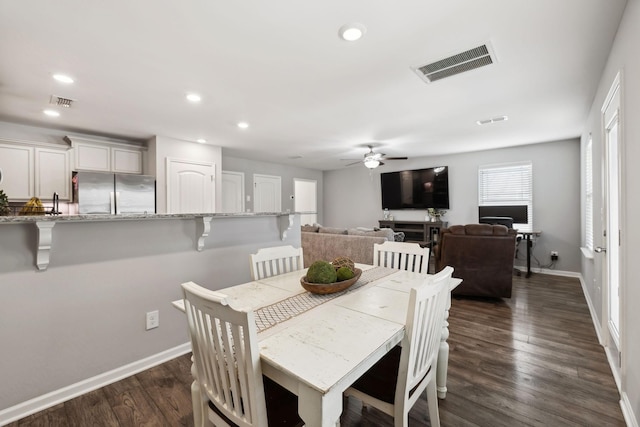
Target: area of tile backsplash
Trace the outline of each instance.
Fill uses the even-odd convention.
[[[60,215],[78,215],[78,203],[59,202],[58,206],[58,210],[60,213]],[[10,215],[18,216],[20,212],[25,205],[26,202],[9,202],[9,206],[11,210]],[[51,201],[47,202],[43,201],[42,202],[44,209],[44,214],[50,214],[53,208],[53,204]]]

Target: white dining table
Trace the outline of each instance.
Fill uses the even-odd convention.
[[[346,291],[302,312],[284,316],[258,328],[258,335],[262,373],[298,396],[298,411],[306,426],[336,426],[343,409],[342,393],[390,350],[402,340],[411,288],[423,282],[426,276],[422,274],[358,264],[363,271],[362,279],[368,275],[367,284],[358,283]],[[301,287],[300,280],[306,269],[217,290],[227,296],[231,306],[264,313],[266,308],[276,308],[270,312],[281,313],[285,307],[317,300]],[[448,362],[448,321],[449,299],[439,350],[436,380],[439,399],[446,396],[446,374]],[[206,405],[194,402],[194,420],[203,421],[206,417]],[[454,289],[462,280],[451,278],[450,290]],[[173,301],[176,307],[184,311],[184,301]]]

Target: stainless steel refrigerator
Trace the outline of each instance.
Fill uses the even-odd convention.
[[[96,172],[76,172],[73,178],[74,200],[77,196],[79,214],[117,214],[140,213],[156,213],[155,177],[146,175],[119,174]]]

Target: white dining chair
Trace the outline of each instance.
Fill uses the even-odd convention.
[[[214,426],[264,427],[277,425],[288,426],[299,426],[304,425],[297,412],[297,396],[262,375],[256,328],[253,311],[236,310],[229,305],[225,295],[202,287],[192,282],[182,284],[193,355],[195,381],[192,387],[195,426],[211,424],[205,422],[205,415]]]
[[[374,250],[373,265],[427,274],[429,263],[429,255],[430,251],[428,247],[422,248],[418,243],[398,242],[386,241],[380,244],[374,244]]]
[[[302,247],[295,249],[292,245],[264,248],[259,249],[256,254],[250,254],[250,260],[251,274],[252,280],[256,280],[280,274],[303,269],[303,251]]]
[[[430,424],[434,427],[440,426],[436,385],[437,358],[448,296],[451,276],[453,271],[453,267],[447,267],[436,275],[427,277],[421,285],[411,289],[404,336],[400,346],[396,346],[345,391],[345,396],[352,396],[362,401],[364,406],[370,405],[393,417],[395,427],[406,427],[408,423],[408,412],[426,389]]]

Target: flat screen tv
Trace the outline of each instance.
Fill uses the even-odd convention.
[[[439,166],[430,168],[383,173],[381,175],[382,209],[426,209],[430,208],[441,209],[449,209],[448,166]]]

